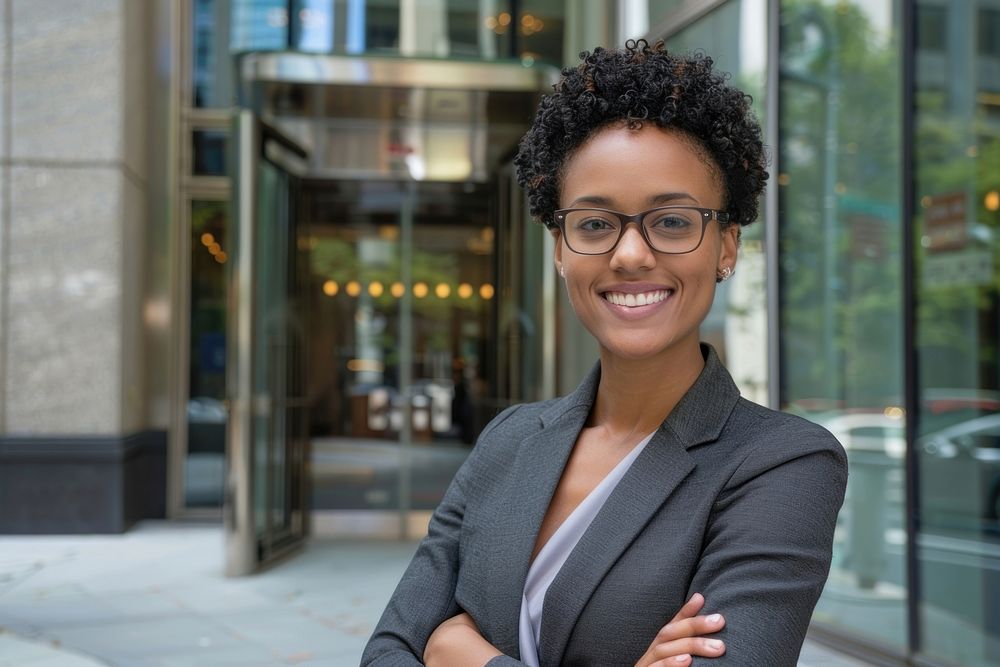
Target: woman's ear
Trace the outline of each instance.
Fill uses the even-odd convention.
[[[719,260],[719,268],[729,267],[732,271],[735,271],[738,253],[739,238],[741,226],[735,223],[727,226],[721,231],[722,237],[722,241]]]
[[[565,277],[565,274],[562,261],[562,253],[561,232],[558,228],[550,230],[550,232],[554,239],[554,255],[553,260],[557,271],[561,277]]]

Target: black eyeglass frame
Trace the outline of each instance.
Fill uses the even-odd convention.
[[[673,255],[687,254],[698,249],[703,241],[707,224],[714,219],[722,225],[731,224],[730,214],[726,211],[701,207],[684,205],[670,205],[657,207],[631,215],[608,209],[590,207],[561,209],[554,211],[553,222],[548,225],[549,229],[558,228],[562,234],[568,248],[576,254],[594,256],[606,254],[613,252],[623,237],[628,224],[632,222],[636,224],[643,238],[650,249],[657,253]],[[672,209],[696,210],[700,213],[702,220],[702,227],[698,242],[692,249],[681,252],[662,251],[654,247],[642,222],[643,218],[648,214],[658,211]],[[574,249],[570,244],[564,227],[566,218],[571,213],[577,211],[593,211],[605,213],[616,216],[621,224],[618,237],[609,249],[600,253],[582,252]]]

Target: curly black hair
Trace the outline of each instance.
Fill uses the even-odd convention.
[[[625,49],[597,49],[579,54],[583,62],[575,68],[564,68],[553,93],[543,97],[532,125],[521,141],[515,163],[518,183],[527,190],[531,216],[551,229],[557,208],[563,168],[569,158],[591,135],[618,122],[637,130],[646,122],[682,132],[704,151],[711,167],[720,177],[725,190],[724,209],[729,213],[731,223],[750,224],[757,218],[759,197],[769,176],[760,123],[751,111],[752,97],[726,84],[725,76],[713,71],[713,59],[701,54],[676,55],[667,52],[661,41],[651,46],[643,39],[627,41]]]

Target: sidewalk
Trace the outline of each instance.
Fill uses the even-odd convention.
[[[309,544],[305,551],[280,565],[255,576],[229,580],[222,575],[223,537],[219,526],[150,521],[122,536],[0,537],[0,667],[86,667],[110,665],[128,667],[248,667],[290,665],[336,667],[357,666],[362,649],[413,550],[413,543],[318,540]],[[807,641],[799,667],[865,667]]]

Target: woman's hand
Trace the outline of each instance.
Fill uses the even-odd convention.
[[[701,594],[695,593],[670,622],[659,631],[648,649],[636,664],[636,667],[670,667],[690,665],[694,655],[715,658],[725,653],[725,644],[720,640],[703,638],[702,635],[718,632],[725,624],[725,620],[719,613],[708,616],[696,616],[706,602]]]
[[[475,622],[469,614],[464,612],[441,623],[430,636],[424,651],[423,660],[427,667],[451,667],[455,665],[483,665],[502,653],[483,638]]]

